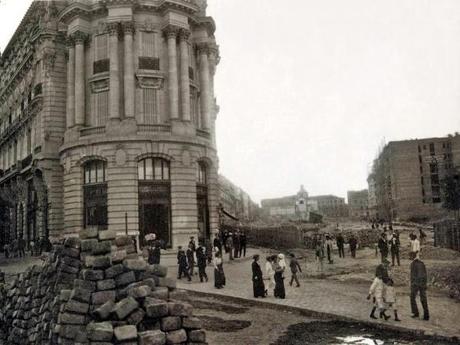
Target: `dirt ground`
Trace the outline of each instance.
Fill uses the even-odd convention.
[[[307,317],[296,311],[288,311],[271,307],[259,306],[243,301],[229,301],[224,298],[193,295],[191,299],[195,314],[203,321],[203,326],[206,332],[209,345],[306,345],[310,344],[321,345],[373,344],[382,345],[451,345],[455,343],[432,338],[416,336],[403,332],[383,330],[358,323],[324,320]]]

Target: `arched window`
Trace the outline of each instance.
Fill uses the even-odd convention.
[[[84,165],[84,184],[83,188],[84,196],[84,224],[85,228],[93,226],[103,229],[107,229],[107,194],[106,171],[106,162],[99,160],[95,160],[89,162]]]
[[[198,164],[197,173],[197,183],[199,184],[206,185],[207,183],[207,167],[203,162],[199,162]]]
[[[142,160],[138,164],[138,176],[139,180],[162,181],[170,181],[170,165],[168,161],[164,159],[160,158],[147,158]]]

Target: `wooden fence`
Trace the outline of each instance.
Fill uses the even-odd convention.
[[[434,244],[439,247],[451,249],[458,251],[460,251],[460,225],[457,221],[453,220],[444,220],[434,224]]]

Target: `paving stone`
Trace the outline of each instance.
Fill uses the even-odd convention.
[[[148,316],[154,318],[160,318],[166,316],[168,316],[168,303],[163,300],[156,299],[148,297],[147,297],[144,302],[144,309],[145,309]]]
[[[176,280],[172,278],[164,277],[160,277],[159,279],[158,286],[162,287],[166,287],[169,289],[175,289],[176,287]]]
[[[101,230],[103,231],[99,231],[98,236],[99,240],[103,241],[104,240],[115,240],[116,236],[116,232],[111,230]]]
[[[81,239],[90,239],[97,238],[98,236],[98,230],[96,229],[83,229],[85,230],[81,230],[79,234]]]
[[[60,295],[59,297],[60,301],[68,301],[70,298],[71,294],[71,290],[65,289],[63,290],[61,290]]]
[[[105,303],[110,300],[115,301],[116,297],[116,291],[100,291],[92,293],[92,303],[96,305],[101,305]]]
[[[97,239],[84,239],[86,240],[82,240],[81,244],[81,248],[82,252],[92,252],[93,247],[97,245],[98,241]]]
[[[81,279],[77,279],[75,280],[74,281],[74,287],[76,288],[80,288],[85,289],[91,291],[95,291],[96,289],[96,283],[92,281],[86,281]]]
[[[68,256],[77,259],[80,257],[80,250],[75,248],[74,248],[67,247],[62,250],[62,255],[64,256]]]
[[[71,291],[70,298],[81,302],[89,303],[91,299],[91,295],[92,291],[87,289],[76,287]]]
[[[87,269],[83,269],[81,273],[84,280],[97,281],[103,280],[104,278],[104,271],[100,270]]]
[[[78,249],[80,248],[81,240],[77,237],[69,237],[65,239],[64,246],[68,248],[73,248]]]
[[[184,317],[182,320],[182,325],[185,329],[190,330],[197,329],[201,329],[202,327],[202,323],[200,319],[196,317]]]
[[[153,331],[148,331],[139,333],[138,335],[139,345],[162,345],[166,344],[166,334],[163,332],[159,330],[151,330]]]
[[[65,305],[65,311],[81,314],[85,314],[87,313],[89,309],[89,305],[88,303],[84,303],[74,300],[69,300]]]
[[[206,340],[206,336],[204,331],[202,330],[192,330],[188,332],[188,335],[189,341],[196,342],[203,342],[203,344]]]
[[[138,308],[130,314],[126,320],[128,324],[133,325],[137,325],[143,321],[145,315],[145,311],[141,308]]]
[[[84,326],[76,325],[62,325],[59,329],[59,335],[64,338],[69,339],[75,339],[79,333],[84,332],[85,332],[85,328]]]
[[[106,254],[111,252],[111,245],[112,247],[111,241],[99,241],[101,242],[96,242],[92,247],[92,254],[95,255]]]
[[[171,345],[175,345],[183,343],[187,341],[187,334],[185,330],[183,329],[179,329],[181,330],[177,330],[169,332],[166,333],[166,344]]]
[[[115,289],[116,286],[115,281],[114,279],[105,279],[107,280],[102,280],[97,282],[97,290],[100,291]]]
[[[127,259],[123,261],[123,263],[124,267],[129,270],[140,271],[144,271],[146,270],[148,265],[146,261],[143,259]]]
[[[78,268],[80,268],[81,264],[81,261],[78,259],[76,259],[71,257],[65,256],[62,261],[67,265]]]
[[[115,338],[119,341],[125,341],[130,340],[137,339],[138,334],[136,326],[131,325],[116,327],[114,331]]]
[[[136,281],[135,273],[132,271],[129,272],[127,272],[120,275],[115,278],[116,284],[117,287],[124,286],[125,286]]]
[[[151,291],[151,289],[149,286],[146,285],[135,287],[128,289],[128,295],[132,297],[137,299],[140,298],[144,298],[150,295]]]
[[[93,264],[93,268],[100,269],[105,269],[111,266],[111,257],[109,256],[97,256],[94,260]]]
[[[193,312],[193,308],[191,304],[181,302],[171,301],[173,302],[168,302],[168,307],[169,315],[174,316],[181,316],[185,317],[187,316],[191,316]]]
[[[160,326],[161,330],[165,332],[177,330],[181,328],[182,326],[182,321],[181,317],[173,316],[169,316],[171,317],[163,317],[160,322]]]
[[[117,251],[111,253],[112,261],[114,263],[119,263],[123,262],[126,258],[127,256],[127,252],[124,250],[117,250]]]
[[[114,300],[110,299],[109,300],[96,309],[94,311],[94,315],[100,320],[104,321],[108,319],[115,305],[115,304]]]
[[[88,338],[92,341],[111,341],[113,336],[113,328],[111,323],[107,322],[103,322],[99,323],[92,323],[88,324],[86,330],[87,330]]]
[[[166,300],[168,300],[169,294],[168,288],[164,287],[157,287],[156,289],[151,292],[150,297],[157,299]]]
[[[158,265],[154,264],[156,265],[149,265],[149,266],[148,270],[152,272],[155,275],[159,277],[166,277],[168,272],[168,268],[166,266]]]
[[[133,244],[133,241],[131,237],[129,236],[118,236],[115,240],[115,245],[119,247]]]
[[[131,297],[127,297],[119,302],[115,305],[112,311],[116,314],[118,319],[120,320],[124,320],[129,314],[139,307],[139,303],[133,298]]]
[[[86,315],[66,313],[62,313],[60,314],[59,315],[59,323],[64,324],[83,325],[85,324]]]
[[[117,264],[110,267],[105,270],[105,277],[108,278],[113,278],[123,273],[124,271],[124,266],[121,264]]]

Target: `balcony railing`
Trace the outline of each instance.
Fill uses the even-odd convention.
[[[82,137],[94,135],[104,134],[105,132],[105,126],[99,126],[95,127],[91,127],[85,128],[80,129],[80,136]]]
[[[171,126],[167,124],[139,124],[138,127],[138,132],[153,132],[170,133],[171,131]]]

